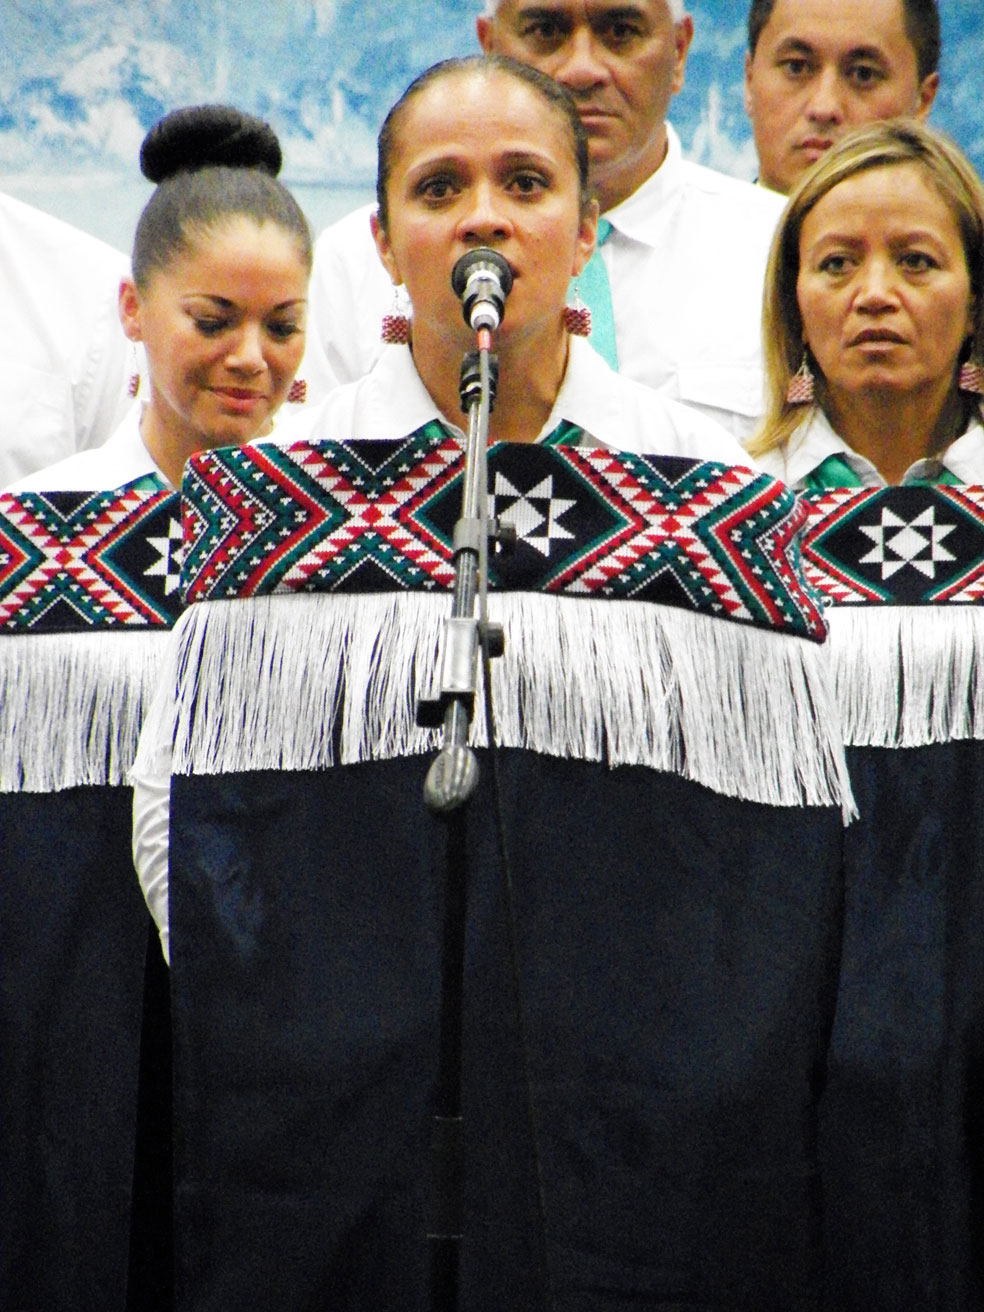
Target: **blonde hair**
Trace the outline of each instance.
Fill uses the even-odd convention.
[[[805,218],[823,197],[846,179],[872,169],[915,163],[952,211],[960,232],[971,286],[974,325],[969,354],[979,359],[984,357],[984,187],[969,161],[948,138],[914,119],[870,124],[854,131],[824,153],[793,190],[772,241],[765,279],[762,324],[766,403],[762,420],[746,447],[753,457],[783,447],[809,412],[786,401],[788,384],[804,358],[804,333],[796,290],[799,268],[800,235]],[[809,361],[816,377],[819,403],[823,403],[823,379],[813,360]]]

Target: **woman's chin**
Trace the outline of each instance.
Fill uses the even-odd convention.
[[[839,387],[831,386],[830,390],[847,398],[862,400],[872,397],[883,397],[888,400],[903,399],[910,393],[914,395],[925,387],[925,380],[920,381],[913,378],[909,372],[895,369],[888,365],[872,364]]]
[[[507,313],[496,335],[496,344],[499,349],[515,350],[520,348],[533,351],[548,350],[556,347],[567,334],[561,314],[552,316],[548,319],[538,317],[531,319],[524,317],[509,318]]]
[[[268,410],[263,413],[246,416],[223,416],[210,427],[210,448],[222,446],[237,446],[269,433],[273,426],[273,417]]]

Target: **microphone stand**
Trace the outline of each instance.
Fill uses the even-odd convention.
[[[418,702],[417,722],[432,728],[443,723],[444,742],[425,779],[424,795],[427,806],[439,813],[448,813],[462,806],[471,796],[478,783],[478,765],[473,751],[466,743],[474,709],[478,645],[480,633],[494,655],[500,655],[504,647],[501,625],[490,626],[487,620],[486,597],[489,526],[487,511],[487,457],[488,423],[497,382],[497,363],[491,353],[491,331],[483,326],[477,333],[478,351],[466,353],[462,361],[459,388],[463,410],[469,415],[463,475],[462,512],[453,532],[455,575],[451,616],[446,625],[440,689],[436,698]],[[476,596],[480,599],[479,620],[473,618]]]
[[[462,512],[453,532],[455,579],[451,618],[447,621],[439,696],[417,702],[417,722],[429,728],[443,724],[444,743],[428,771],[423,793],[428,807],[449,818],[442,954],[439,1049],[431,1142],[432,1213],[428,1229],[430,1309],[434,1312],[457,1312],[463,1220],[462,1038],[467,888],[467,852],[464,807],[477,786],[479,774],[476,756],[466,741],[474,708],[479,640],[490,657],[501,655],[504,643],[501,626],[488,624],[486,609],[488,535],[516,538],[513,528],[488,521],[487,466],[488,423],[497,383],[497,364],[491,350],[493,328],[498,326],[501,301],[492,324],[477,325],[477,351],[467,352],[462,361],[459,389],[463,411],[469,415],[463,477]],[[474,617],[476,594],[480,600],[479,620]],[[476,326],[466,301],[466,321]]]

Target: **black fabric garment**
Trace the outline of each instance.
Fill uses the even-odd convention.
[[[904,749],[852,748],[847,755],[861,819],[848,829],[845,842],[845,930],[842,974],[823,1111],[821,1144],[827,1218],[828,1307],[839,1312],[963,1312],[984,1307],[984,811],[984,744],[975,741]]]
[[[542,1177],[549,1271],[562,1312],[608,1312],[609,1309],[816,1310],[822,1288],[815,1112],[832,1017],[841,926],[841,818],[833,809],[780,809],[727,799],[668,773],[502,753],[504,807],[514,875],[529,1066]],[[441,912],[450,823],[427,813],[421,795],[425,759],[347,766],[318,773],[258,773],[173,779],[169,853],[176,1101],[176,1304],[180,1311],[426,1309],[429,1112],[436,1059]],[[464,1007],[465,1233],[460,1308],[469,1312],[545,1307],[537,1241],[538,1199],[525,1082],[507,954],[501,877],[491,813],[488,761],[464,815],[450,822],[451,841],[464,843],[469,877]]]
[[[136,1135],[126,1312],[169,1312],[173,1307],[173,1216],[172,1057],[170,1013],[170,972],[162,951],[157,928],[148,916],[148,935],[136,1118]]]
[[[168,1064],[169,1038],[165,1017],[144,1008],[149,918],[130,858],[131,790],[106,786],[75,788],[52,794],[0,794],[0,1150],[0,1306],[7,1312],[121,1312],[127,1306],[142,1031]],[[166,1154],[170,1126],[153,1124],[146,1129]],[[155,1301],[141,1303],[145,1312],[168,1306],[170,1290]],[[167,1174],[154,1171],[155,1186],[168,1189]],[[170,1282],[165,1271],[156,1287]]]

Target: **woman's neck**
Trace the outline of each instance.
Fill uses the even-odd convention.
[[[196,453],[230,443],[193,429],[168,428],[164,425],[152,401],[144,408],[140,422],[140,435],[144,445],[156,466],[172,488],[180,488],[183,470],[188,459]],[[259,432],[253,435],[253,439],[268,436],[273,430],[272,420],[268,420]]]
[[[186,444],[176,441],[165,432],[152,402],[143,408],[140,423],[140,435],[144,445],[157,468],[163,475],[172,488],[179,488],[185,461],[200,447],[192,445],[190,441]],[[186,452],[184,445],[191,447]]]
[[[948,387],[943,395],[912,392],[901,394],[894,390],[854,393],[847,397],[831,395],[825,398],[824,408],[833,428],[850,447],[872,463],[888,484],[898,484],[913,463],[939,454],[966,429],[968,418],[967,408],[959,394]]]
[[[560,329],[552,341],[501,341],[496,344],[498,363],[498,385],[489,424],[489,441],[535,442],[548,419],[566,371],[568,344],[567,333]],[[466,423],[460,404],[459,385],[461,358],[448,350],[446,342],[437,342],[415,333],[412,347],[415,365],[424,385],[445,419],[460,428]]]

